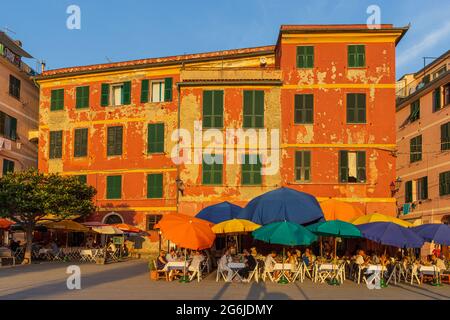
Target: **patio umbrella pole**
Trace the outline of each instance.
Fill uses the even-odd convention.
[[[179,282],[182,283],[188,283],[189,281],[188,277],[186,276],[186,272],[187,256],[187,250],[185,247],[185,252],[184,257],[185,257],[184,261],[183,274],[183,278],[182,276]]]
[[[285,261],[285,246],[283,246],[282,267],[282,275],[279,280],[278,283],[283,284],[287,284],[289,282],[285,275],[285,269],[284,271]]]

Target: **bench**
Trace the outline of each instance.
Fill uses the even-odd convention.
[[[12,265],[15,265],[15,258],[11,251],[7,248],[0,248],[0,265],[3,266],[4,264],[3,262],[4,260],[8,261],[12,261]]]

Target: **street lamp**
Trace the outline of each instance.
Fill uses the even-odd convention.
[[[401,185],[402,179],[401,181],[400,176],[399,178],[398,176],[396,180],[391,182],[390,184],[390,188],[392,196],[394,196],[399,190]]]

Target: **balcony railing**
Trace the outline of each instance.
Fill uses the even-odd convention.
[[[212,68],[190,67],[181,69],[181,82],[200,81],[282,81],[282,74],[281,70],[269,67],[253,68]]]

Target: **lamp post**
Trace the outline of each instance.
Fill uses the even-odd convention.
[[[402,181],[400,177],[396,177],[398,178],[396,180],[391,182],[390,185],[391,195],[392,197],[399,191],[401,184]]]

